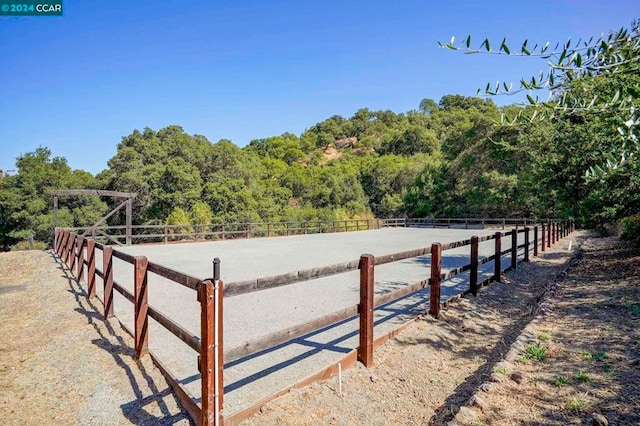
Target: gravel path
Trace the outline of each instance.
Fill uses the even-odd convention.
[[[158,425],[166,424],[190,425],[189,417],[181,410],[163,377],[147,358],[139,362],[133,360],[132,340],[121,330],[117,320],[103,321],[101,317],[102,305],[87,301],[85,290],[54,260],[50,253],[37,251],[0,253],[0,420],[3,425]]]

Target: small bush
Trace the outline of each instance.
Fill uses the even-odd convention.
[[[541,332],[538,336],[538,339],[542,341],[546,341],[549,340],[549,335],[546,333],[545,332]]]
[[[538,343],[528,345],[525,349],[525,353],[529,358],[533,358],[539,361],[544,361],[547,356],[547,349]]]
[[[555,379],[554,383],[557,387],[561,387],[568,384],[569,382],[567,378],[563,376],[557,376]]]
[[[47,248],[47,244],[40,241],[36,241],[32,242],[25,240],[19,242],[11,247],[11,251],[37,250],[44,250]]]
[[[573,398],[567,405],[567,408],[572,411],[579,412],[585,411],[587,405],[585,401],[580,399]]]
[[[620,237],[625,240],[630,241],[635,248],[640,248],[640,214],[636,214],[622,219],[621,223],[621,227],[622,231]]]
[[[576,380],[579,382],[586,382],[590,381],[590,377],[588,374],[581,371],[580,371],[574,375],[575,380]]]

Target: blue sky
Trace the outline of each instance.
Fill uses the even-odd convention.
[[[626,26],[640,14],[638,0],[479,1],[434,2],[428,1],[292,1],[286,0],[236,1],[113,0],[106,2],[65,0],[63,17],[0,17],[0,169],[13,169],[16,156],[46,145],[55,156],[65,156],[72,167],[96,173],[105,168],[122,137],[147,126],[156,130],[171,124],[181,125],[188,133],[205,135],[212,143],[226,137],[242,147],[253,139],[289,132],[298,133],[335,113],[348,117],[361,107],[402,112],[416,108],[422,98],[438,99],[447,94],[473,95],[489,81],[517,81],[546,69],[544,61],[528,58],[509,58],[481,55],[469,56],[437,48],[437,42],[470,35],[478,41],[486,37],[498,42],[505,36],[515,46],[525,39],[542,43],[596,35]],[[494,99],[499,105],[516,101],[514,97]]]

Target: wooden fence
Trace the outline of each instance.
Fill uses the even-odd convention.
[[[90,237],[94,240],[117,245],[124,245],[130,242],[134,244],[147,243],[168,243],[174,241],[189,241],[222,240],[238,238],[254,238],[299,235],[356,231],[378,229],[385,227],[442,227],[447,228],[496,227],[525,226],[535,223],[533,219],[511,218],[488,219],[484,218],[391,218],[389,219],[365,219],[318,221],[265,222],[255,223],[231,223],[196,225],[185,224],[181,225],[155,225],[101,226],[62,228],[85,237]]]
[[[223,355],[222,350],[223,324],[222,320],[223,308],[223,282],[219,278],[219,268],[215,269],[214,279],[202,280],[148,261],[146,257],[129,255],[116,250],[111,246],[104,245],[82,236],[60,228],[55,228],[55,253],[69,268],[79,281],[86,279],[89,299],[96,297],[96,275],[102,279],[104,288],[103,302],[105,319],[112,317],[114,310],[113,301],[114,289],[134,305],[134,330],[130,330],[123,324],[124,328],[133,335],[136,359],[148,354],[148,322],[151,317],[199,354],[199,370],[201,374],[202,403],[199,407],[193,397],[163,365],[161,361],[154,357],[154,361],[161,370],[175,391],[184,408],[198,425],[208,425],[221,424],[221,412],[223,401]],[[201,307],[201,329],[200,336],[194,335],[148,303],[148,273],[153,273],[192,290]],[[133,294],[120,283],[114,280],[113,257],[133,265]],[[102,251],[103,265],[96,265],[96,250]],[[86,266],[87,276],[83,277]]]
[[[445,244],[435,243],[428,247],[376,257],[367,253],[353,261],[252,280],[224,284],[220,278],[220,261],[214,259],[214,277],[205,281],[148,261],[145,257],[129,255],[64,229],[55,228],[55,252],[77,277],[78,281],[86,279],[89,299],[96,296],[96,275],[102,278],[104,287],[104,319],[113,316],[113,290],[134,304],[134,330],[129,332],[134,336],[135,355],[138,359],[148,353],[148,318],[151,317],[199,354],[199,368],[201,375],[202,402],[199,407],[192,396],[162,364],[161,360],[153,359],[170,382],[183,406],[198,425],[236,424],[251,415],[259,406],[250,407],[225,418],[223,414],[224,390],[223,382],[224,364],[247,357],[335,323],[359,315],[359,343],[356,359],[369,368],[373,363],[374,349],[396,334],[397,330],[375,339],[373,333],[373,313],[375,308],[401,298],[430,286],[430,314],[438,318],[442,306],[449,301],[441,301],[440,283],[464,272],[470,271],[469,287],[462,295],[469,292],[476,295],[480,287],[492,281],[499,281],[503,271],[517,268],[519,257],[518,250],[523,249],[522,261],[529,261],[531,250],[535,256],[575,229],[572,221],[546,223],[480,237],[474,236],[469,239]],[[360,269],[360,303],[313,320],[248,341],[231,348],[223,349],[224,334],[223,323],[223,298],[288,285],[307,280],[339,274]],[[151,272],[193,290],[201,307],[201,336],[194,335],[148,303],[147,277]],[[425,255],[431,255],[430,274],[424,280],[374,298],[375,266]],[[470,250],[469,263],[444,273],[440,265],[444,251],[467,246]],[[113,257],[133,265],[134,294],[113,279]],[[491,256],[480,258],[478,254],[479,243],[494,240],[495,251]],[[479,282],[478,266],[493,261],[495,266],[491,277]],[[95,264],[95,250],[102,250],[103,263],[101,271]],[[502,250],[502,240],[509,236],[512,242],[510,249]],[[510,254],[510,267],[502,268],[502,259],[505,254]],[[518,236],[524,233],[524,244],[517,245]],[[83,277],[85,265],[87,269],[87,276]]]

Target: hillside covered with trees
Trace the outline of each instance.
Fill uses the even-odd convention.
[[[585,173],[603,160],[603,154],[616,147],[615,130],[627,119],[619,114],[586,109],[545,120],[532,120],[523,125],[501,126],[501,117],[530,112],[535,106],[498,106],[490,99],[449,95],[437,101],[426,99],[416,103],[418,108],[404,113],[358,109],[350,118],[334,115],[308,128],[299,135],[288,133],[252,141],[243,148],[226,139],[212,142],[202,135],[189,135],[177,124],[157,130],[134,130],[120,141],[116,155],[108,161],[108,168],[94,176],[81,170],[71,170],[64,157],[55,156],[44,146],[17,159],[17,173],[0,180],[0,246],[6,248],[32,235],[38,240],[48,241],[52,233],[52,201],[47,189],[98,188],[139,193],[134,205],[134,224],[247,222],[385,217],[571,217],[588,226],[600,226],[640,212],[640,163],[631,159],[602,179],[586,178]],[[639,108],[640,74],[636,72],[616,73],[596,72],[563,82],[562,96],[590,99],[594,93],[606,98],[617,92],[630,95]],[[107,212],[112,201],[89,197],[60,199],[60,226],[88,226]],[[638,38],[637,25],[632,32]]]

